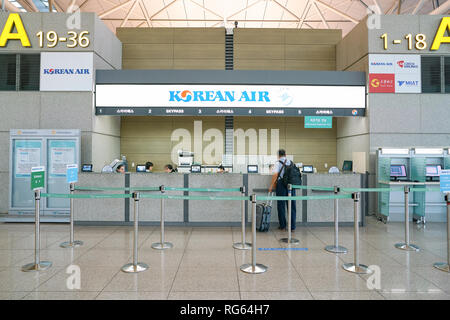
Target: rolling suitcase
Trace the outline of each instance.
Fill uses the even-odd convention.
[[[272,202],[271,200],[267,203],[261,203],[256,205],[256,227],[257,231],[264,232],[268,232],[270,227],[271,214],[272,206]]]

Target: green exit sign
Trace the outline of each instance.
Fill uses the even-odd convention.
[[[332,128],[332,117],[330,116],[305,116],[305,128]]]
[[[39,167],[33,167],[31,170],[31,189],[34,190],[43,189],[45,185],[45,167],[41,166]]]

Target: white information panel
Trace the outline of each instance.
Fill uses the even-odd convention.
[[[351,108],[358,109],[365,108],[365,86],[289,86],[235,85],[108,85],[96,85],[96,107],[218,107],[230,107],[275,108]]]
[[[387,54],[369,54],[369,74],[376,74],[383,76],[392,75],[395,81],[395,93],[421,93],[421,55],[409,55]]]
[[[93,52],[42,52],[41,55],[40,80],[40,91],[93,91],[93,75],[94,71],[93,64]]]

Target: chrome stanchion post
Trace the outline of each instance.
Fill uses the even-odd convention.
[[[29,271],[39,271],[48,269],[53,264],[49,261],[40,261],[40,208],[41,190],[34,190],[35,200],[35,256],[34,262],[22,266],[22,271],[28,272]]]
[[[347,248],[340,246],[339,245],[339,240],[338,236],[339,230],[338,231],[339,225],[339,217],[338,200],[336,197],[334,200],[334,245],[329,245],[325,247],[325,250],[334,253],[347,253]],[[335,186],[334,189],[334,195],[336,195],[337,196],[340,191],[339,187]]]
[[[244,198],[241,202],[241,242],[238,242],[233,244],[233,248],[240,250],[247,250],[251,249],[251,245],[250,243],[246,243],[246,231],[245,210],[245,204],[246,200]],[[240,188],[242,198],[243,197],[245,197],[245,186],[243,186]]]
[[[144,271],[149,268],[147,264],[138,261],[138,234],[139,212],[139,192],[133,192],[132,196],[134,200],[134,231],[133,254],[133,262],[125,265],[121,269],[122,271],[128,273],[135,273]]]
[[[60,247],[65,248],[78,247],[84,244],[83,243],[83,242],[79,240],[74,240],[74,200],[71,196],[70,201],[70,241],[68,242],[64,242],[60,244]],[[70,195],[73,195],[75,190],[75,185],[74,183],[70,183]]]
[[[245,264],[240,267],[240,269],[242,272],[254,274],[262,273],[266,272],[268,268],[264,265],[256,263],[256,196],[254,193],[252,196],[251,194],[252,210],[252,241],[251,245],[252,255],[252,260],[251,264]]]
[[[359,207],[360,193],[353,193],[352,198],[354,201],[354,263],[347,263],[343,265],[343,269],[350,272],[354,273],[363,274],[369,274],[374,271],[370,269],[365,265],[359,263],[359,216]]]
[[[434,263],[434,267],[442,271],[449,272],[450,272],[450,193],[446,193],[445,198],[446,203],[447,207],[447,263],[443,262]]]
[[[161,223],[160,234],[160,242],[153,243],[151,246],[154,249],[161,250],[168,249],[173,247],[173,244],[169,242],[165,242],[165,232],[164,228],[165,218],[165,205],[164,198],[161,198],[161,220],[160,225]],[[160,188],[161,194],[164,194],[165,190],[165,189],[163,184]]]
[[[288,206],[288,236],[289,237],[280,239],[281,242],[292,244],[298,244],[299,242],[299,240],[295,238],[292,238],[292,234],[291,227],[292,229],[292,224],[291,219],[292,221],[291,214],[292,204],[292,200],[288,200],[287,202]],[[292,195],[292,185],[290,184],[288,184],[288,197],[291,197]]]
[[[410,244],[409,225],[409,195],[410,189],[409,185],[404,187],[404,191],[405,221],[405,242],[403,243],[397,243],[396,242],[395,247],[402,250],[411,251],[419,251],[420,248],[416,245],[412,244]]]

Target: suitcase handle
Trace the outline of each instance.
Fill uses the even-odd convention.
[[[273,190],[272,192],[268,192],[268,196],[273,196],[274,194]],[[269,200],[268,203],[269,206],[272,206],[272,200]]]

